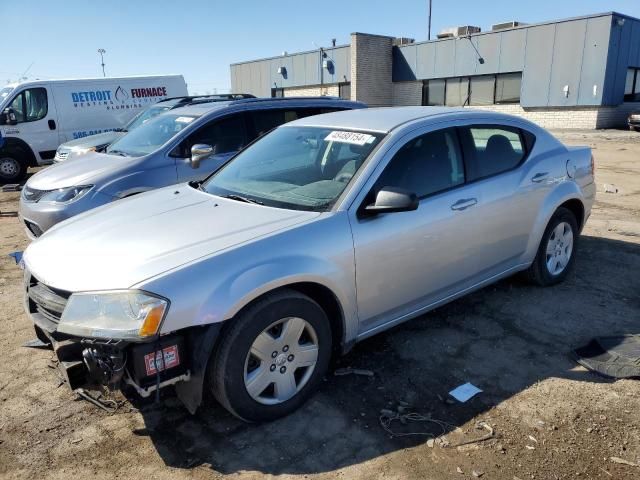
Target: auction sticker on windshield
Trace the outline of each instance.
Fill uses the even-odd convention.
[[[366,144],[370,143],[376,138],[373,136],[368,134],[356,132],[340,131],[332,131],[325,139],[325,141],[329,141],[346,143],[358,145],[362,146]]]
[[[175,121],[178,123],[189,123],[193,121],[194,119],[194,117],[190,117],[182,116],[181,117],[177,117]]]

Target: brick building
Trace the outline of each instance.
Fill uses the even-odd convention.
[[[490,31],[482,32],[476,27],[459,27],[450,29],[436,40],[417,42],[410,39],[359,33],[352,33],[350,44],[231,64],[232,91],[264,96],[288,96],[331,95],[363,101],[372,106],[421,105],[442,105],[489,109],[523,116],[549,128],[603,128],[623,126],[629,111],[640,109],[640,19],[613,12],[533,24],[516,22],[494,25]]]

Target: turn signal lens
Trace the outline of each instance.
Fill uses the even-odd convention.
[[[162,303],[154,306],[149,310],[145,319],[139,331],[139,336],[144,338],[156,335],[158,331],[163,318],[166,304]]]

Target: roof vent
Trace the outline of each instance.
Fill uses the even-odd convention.
[[[415,39],[411,38],[403,37],[396,37],[398,38],[394,38],[392,42],[393,46],[398,46],[411,44],[415,42]]]
[[[500,23],[492,25],[492,31],[496,31],[514,28],[517,27],[527,25],[527,23],[516,21],[510,21],[508,22]]]
[[[437,36],[438,40],[439,39],[458,37],[462,37],[481,32],[481,27],[467,25],[467,26],[450,27],[442,30]]]

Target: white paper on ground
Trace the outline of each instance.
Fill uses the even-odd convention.
[[[477,394],[483,391],[471,383],[466,383],[459,386],[448,393],[457,400],[461,402],[465,402]]]

